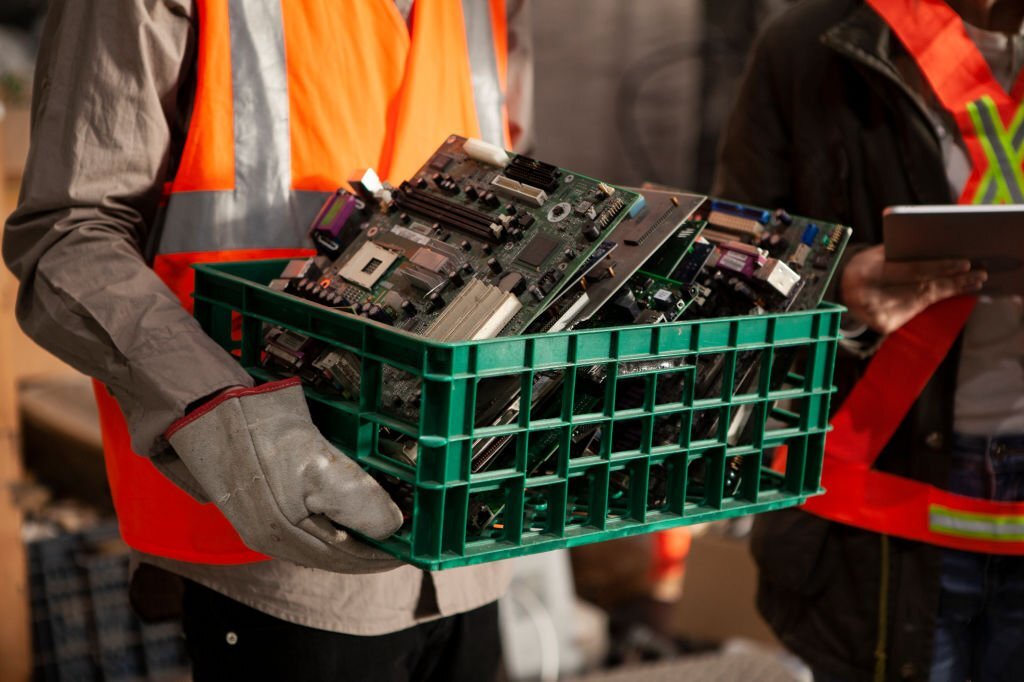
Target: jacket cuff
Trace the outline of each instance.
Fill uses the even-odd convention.
[[[200,406],[174,422],[164,433],[164,437],[167,441],[178,431],[204,416],[229,400],[242,397],[273,392],[295,386],[301,385],[301,380],[297,377],[291,377],[286,379],[270,382],[254,387],[240,387],[230,388],[219,393],[213,398],[207,401]]]
[[[121,407],[129,430],[133,450],[143,456],[151,457],[165,451],[169,447],[163,436],[169,425],[184,415],[188,406],[196,401],[232,387],[253,385],[253,379],[237,361],[196,326],[194,330],[187,327],[179,332],[174,340],[161,343],[153,352],[143,357],[132,360],[123,377],[108,386]]]

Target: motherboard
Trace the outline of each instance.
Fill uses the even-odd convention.
[[[678,235],[683,226],[707,199],[700,195],[667,192],[645,193],[645,202],[640,211],[621,222],[605,244],[610,246],[606,255],[591,268],[585,268],[583,273],[566,287],[564,291],[528,329],[530,333],[560,331],[587,320],[607,302],[640,267],[644,265],[671,238]]]
[[[642,202],[640,195],[477,141],[452,135],[413,177],[396,188],[383,186],[373,175],[363,174],[355,184],[360,193],[338,192],[316,218],[311,234],[320,256],[283,275],[282,290],[334,308],[436,340],[470,340],[522,332],[553,301],[565,283],[577,278],[610,250],[604,238]]]
[[[626,268],[603,281],[620,283],[590,318],[581,310],[571,320],[561,316],[565,328],[667,323],[674,321],[812,309],[820,304],[850,237],[850,228],[789,215],[785,210],[769,211],[707,198],[638,268]],[[722,395],[724,387],[738,394],[750,390],[759,379],[761,352],[738,353],[731,386],[723,387],[727,358],[721,353],[698,359],[693,391],[697,399]],[[620,363],[615,397],[616,411],[638,407],[645,401],[647,374],[679,366],[683,360],[668,359],[662,361]],[[722,427],[729,442],[736,443],[748,425],[749,412],[739,410],[728,424],[720,424],[719,411],[699,412],[691,421],[689,439],[694,442],[717,436]],[[556,417],[562,411],[559,372],[539,373],[533,387],[532,419]],[[577,372],[575,415],[599,411],[607,379],[601,366]],[[531,440],[527,455],[527,474],[533,476],[552,473],[560,438],[554,433]],[[511,467],[516,455],[507,436],[474,451],[473,471]],[[572,431],[570,458],[600,455],[606,437],[600,426],[586,426]],[[485,532],[501,513],[500,494],[476,498],[470,517],[474,532]],[[643,431],[639,422],[617,425],[609,447],[614,453],[639,449]],[[681,400],[686,376],[683,372],[665,372],[657,378],[656,394],[664,401]],[[680,418],[656,419],[652,440],[653,447],[680,443]],[[668,472],[658,464],[650,470],[649,507],[656,508],[664,502]],[[703,462],[699,460],[690,465],[688,497],[699,499],[703,494]],[[779,350],[770,384],[777,388],[782,384],[794,358]],[[726,492],[734,492],[740,482],[738,458],[727,460]],[[614,474],[611,484],[624,499],[630,483],[626,472]],[[677,197],[674,193],[643,188],[648,207],[657,204],[659,197]],[[517,420],[520,407],[515,399],[498,424]],[[576,288],[587,292],[586,277]]]
[[[371,170],[362,173],[328,200],[312,224],[310,235],[318,253],[314,258],[292,261],[270,287],[346,313],[439,341],[462,341],[509,335],[627,325],[656,325],[679,321],[813,309],[821,302],[849,239],[850,228],[702,196],[652,187],[622,188],[472,139],[451,136],[412,178],[396,187],[381,182]],[[680,396],[689,388],[697,399],[746,391],[760,379],[761,351],[739,352],[731,362],[721,353],[685,360],[696,365],[690,388],[684,385],[687,372],[656,372],[683,366],[682,358],[617,364],[615,410],[641,407],[653,371],[658,396]],[[296,375],[321,390],[354,400],[359,394],[361,369],[357,355],[287,329],[267,327],[262,363],[281,375]],[[478,427],[514,424],[527,409],[532,421],[560,415],[564,370],[536,372],[527,405],[521,399],[519,377],[492,377],[476,382],[475,420]],[[745,429],[748,415],[739,410],[723,425],[716,410],[694,416],[685,435],[679,416],[657,419],[651,443],[655,446],[727,437],[733,443]],[[571,433],[571,458],[640,449],[642,429],[626,422],[606,434],[599,425],[579,426]],[[381,409],[407,422],[419,419],[419,380],[386,365]],[[520,456],[514,436],[496,436],[475,442],[470,466],[473,472],[506,469]],[[603,365],[577,370],[574,413],[599,412],[609,378]],[[560,441],[556,433],[529,438],[525,473],[534,476],[553,472]],[[476,534],[490,533],[504,509],[499,492],[472,500],[469,529]],[[380,452],[414,466],[418,449],[414,439],[384,431],[379,440]],[[649,504],[655,508],[664,501],[667,475],[656,465],[651,467]],[[769,382],[781,385],[793,360],[779,350]],[[702,496],[702,461],[692,463],[687,496]],[[728,460],[727,487],[739,485],[739,462]],[[629,485],[628,473],[618,473],[612,482],[624,496]],[[384,482],[398,500],[410,492],[394,480]]]
[[[620,222],[643,209],[642,195],[475,140],[451,135],[412,178],[395,187],[382,183],[372,171],[364,171],[351,181],[352,191],[340,190],[331,197],[314,220],[310,232],[318,256],[292,262],[270,287],[340,311],[440,341],[480,339],[523,332],[563,291],[567,283],[579,280],[617,247],[606,239]],[[351,399],[359,394],[360,362],[356,355],[285,329],[272,328],[267,331],[264,363],[271,369],[300,376],[308,382]],[[402,419],[416,421],[420,409],[418,380],[388,367],[383,407]]]

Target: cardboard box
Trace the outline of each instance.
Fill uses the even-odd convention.
[[[20,179],[28,153],[30,130],[30,109],[26,106],[20,105],[6,108],[5,116],[0,121],[0,158],[4,179]],[[13,207],[12,203],[1,214],[5,217]]]
[[[29,679],[31,668],[31,647],[25,550],[21,534],[21,513],[13,503],[11,485],[22,478],[17,417],[17,381],[26,374],[70,370],[65,365],[27,339],[18,327],[14,313],[18,282],[4,266],[0,263],[0,603],[4,610],[4,616],[0,621],[0,680],[19,682]],[[3,222],[14,207],[28,142],[28,110],[9,110],[0,126],[0,240],[3,233]]]
[[[720,641],[738,637],[747,638],[773,646],[780,646],[770,629],[757,612],[755,604],[757,571],[746,539],[737,539],[712,533],[694,539],[687,562],[686,578],[682,598],[678,605],[678,625],[680,633],[698,640]]]

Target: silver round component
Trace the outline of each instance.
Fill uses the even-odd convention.
[[[575,178],[575,176],[571,174],[569,174],[564,177],[563,182],[566,184],[570,184],[574,182]]]
[[[226,635],[226,640],[227,644],[233,646],[237,644],[238,640],[238,636],[234,631],[229,631]]]
[[[558,223],[571,215],[572,207],[568,202],[561,202],[552,207],[547,214],[547,220],[552,223]]]

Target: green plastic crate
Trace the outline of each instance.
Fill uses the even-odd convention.
[[[265,285],[280,274],[286,261],[270,260],[197,265],[195,285],[195,315],[205,330],[225,348],[231,350],[258,381],[280,378],[259,367],[264,323],[283,326],[353,352],[363,359],[359,400],[347,401],[306,388],[313,419],[326,437],[368,469],[391,475],[412,487],[412,513],[403,530],[384,542],[371,542],[409,563],[432,570],[476,564],[664,529],[792,507],[819,493],[841,307],[827,303],[813,311],[644,326],[631,326],[461,342],[439,343],[276,292]],[[516,424],[476,428],[473,417],[478,382],[489,377],[516,375],[527,397],[537,371],[564,371],[561,415],[535,420],[523,409]],[[695,400],[692,381],[682,377],[689,389],[675,402],[659,403],[655,376],[666,371],[695,373],[699,362],[723,353],[726,367],[721,396]],[[422,379],[422,404],[419,423],[402,423],[380,407],[382,367],[389,365]],[[680,366],[632,375],[647,376],[642,407],[616,410],[615,396],[621,368],[642,360],[681,358]],[[513,468],[470,473],[470,455],[476,439],[515,433],[517,454]],[[605,365],[609,379],[594,411],[576,414],[577,369]],[[570,458],[568,444],[574,426],[600,422],[605,433],[600,456]],[[531,438],[558,438],[554,475],[527,475],[526,456]],[[381,453],[377,448],[381,427],[418,440],[417,464],[412,467]],[[480,535],[469,532],[468,516],[480,498],[504,503],[499,525]],[[732,388],[738,354],[760,352],[762,369],[757,385],[738,395]],[[719,411],[719,428],[713,437],[692,441],[689,426],[695,413]],[[639,448],[615,453],[610,433],[629,424],[640,427]],[[731,444],[726,430],[731,414],[744,406],[753,412],[742,440]],[[654,444],[655,420],[682,419],[678,443]],[[784,385],[773,390],[768,378],[777,357],[798,358]],[[664,502],[652,509],[647,494],[652,470],[666,483]],[[777,473],[768,466],[774,449],[788,446],[785,473]],[[699,495],[693,495],[690,463],[703,459],[703,484]],[[737,463],[741,482],[733,492],[726,484],[730,462]]]

